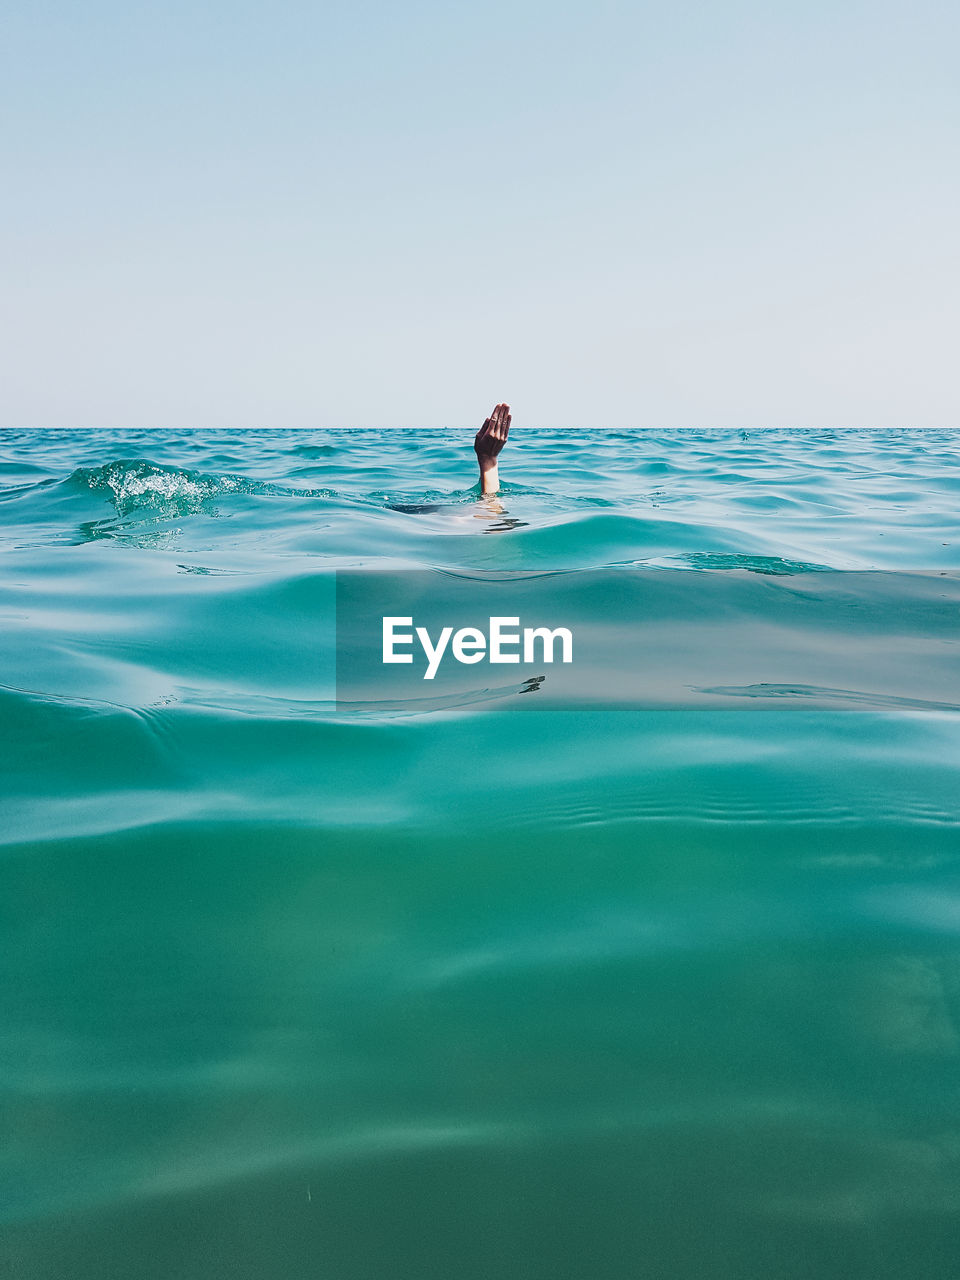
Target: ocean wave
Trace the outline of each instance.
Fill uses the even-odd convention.
[[[403,435],[373,430],[312,433],[274,431],[172,432],[0,432],[2,542],[28,548],[108,540],[134,549],[200,555],[245,546],[261,563],[272,555],[318,555],[345,563],[386,553],[423,566],[548,565],[559,568],[638,563],[664,567],[743,568],[761,574],[797,574],[809,568],[955,568],[960,554],[956,494],[960,478],[960,445],[951,432],[712,432],[520,431],[504,461],[502,490],[495,500],[480,500],[469,431],[420,431]]]
[[[213,499],[233,495],[274,495],[286,497],[327,498],[337,496],[331,489],[297,488],[234,474],[208,474],[161,465],[146,459],[117,459],[96,467],[80,467],[72,473],[67,483],[77,489],[108,493],[118,512],[126,514],[140,510],[186,513],[202,511]]]

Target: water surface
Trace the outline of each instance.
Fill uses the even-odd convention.
[[[0,989],[0,1258],[17,1278],[527,1280],[953,1279],[960,1209],[960,689],[960,431],[529,432],[513,429],[498,501],[479,500],[468,432],[0,432],[0,748],[4,780],[0,891],[5,976]],[[578,609],[609,646],[611,672],[630,646],[621,575],[640,574],[660,666],[625,699],[613,679],[572,700],[483,675],[434,700],[336,702],[336,570],[412,571],[437,577],[519,573]]]

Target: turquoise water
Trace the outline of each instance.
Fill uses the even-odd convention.
[[[755,1280],[953,1280],[960,1233],[960,432],[524,432],[513,429],[498,502],[478,501],[468,432],[0,432],[0,749],[2,753],[0,1061],[0,1261],[17,1280],[211,1279]],[[437,579],[516,570],[596,629],[611,677],[570,698],[552,672],[533,698],[517,680],[470,677],[433,698],[336,701],[334,571],[345,569],[414,570]],[[619,664],[636,637],[624,614],[623,573],[644,584],[647,677],[624,691]]]

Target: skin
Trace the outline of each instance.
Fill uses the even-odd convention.
[[[498,457],[507,440],[511,421],[509,404],[498,404],[482,425],[476,436],[474,446],[477,455],[480,472],[481,491],[484,495],[495,494],[499,491]]]

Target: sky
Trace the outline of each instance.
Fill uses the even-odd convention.
[[[0,426],[211,427],[476,426],[497,401],[510,401],[515,425],[597,427],[960,426],[960,150],[959,9],[954,0],[661,3],[419,0],[335,3],[38,1],[6,7],[0,33]]]

